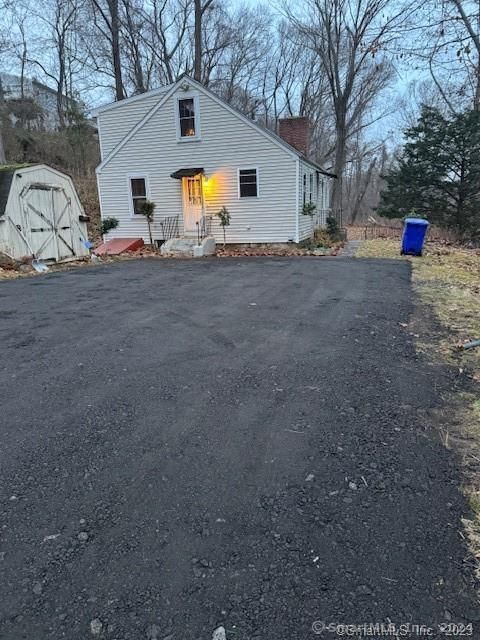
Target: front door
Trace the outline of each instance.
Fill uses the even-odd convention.
[[[202,176],[198,175],[191,177],[186,177],[182,179],[183,187],[183,206],[184,232],[187,234],[195,234],[197,231],[197,222],[199,222],[203,214]]]

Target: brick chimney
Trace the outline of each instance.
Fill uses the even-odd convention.
[[[310,124],[308,116],[293,116],[295,117],[280,118],[278,121],[278,130],[279,136],[292,146],[302,153],[306,156],[309,156],[310,136]]]

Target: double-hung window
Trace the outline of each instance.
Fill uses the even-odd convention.
[[[314,196],[313,192],[314,186],[314,177],[313,173],[310,173],[309,176],[309,203],[313,203],[314,201]]]
[[[147,189],[146,178],[142,177],[132,177],[129,179],[130,185],[132,212],[134,214],[141,214],[143,205],[147,200]]]
[[[252,168],[250,169],[239,169],[238,177],[239,185],[239,198],[250,197],[258,197],[258,173],[256,168]]]
[[[177,117],[178,119],[178,134],[180,139],[193,139],[199,137],[198,116],[197,100],[193,97],[179,98],[177,103],[178,111]]]

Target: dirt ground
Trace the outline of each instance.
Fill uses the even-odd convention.
[[[309,256],[314,257],[335,256],[339,253],[343,242],[332,242],[330,246],[315,246],[315,243],[302,245],[290,244],[236,245],[227,245],[223,247],[221,243],[217,245],[216,257],[220,258],[243,257],[290,257]],[[148,246],[144,246],[140,250],[124,253],[117,256],[102,256],[93,260],[87,259],[73,260],[60,263],[48,263],[50,273],[62,272],[85,267],[105,265],[135,259],[144,258],[164,260],[172,257],[162,256],[159,251]],[[29,264],[17,263],[15,267],[9,268],[0,267],[0,279],[12,279],[39,275]],[[182,255],[180,259],[186,259]]]

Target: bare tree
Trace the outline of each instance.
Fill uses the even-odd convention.
[[[202,26],[202,22],[205,11],[212,5],[213,0],[194,0],[194,79],[201,83],[202,79],[202,37],[203,33]]]
[[[67,112],[73,103],[73,96],[70,88],[73,81],[74,69],[74,64],[77,59],[76,42],[76,31],[78,27],[79,10],[82,0],[50,0],[43,5],[40,13],[33,5],[30,9],[38,24],[43,26],[43,33],[38,33],[36,51],[32,51],[28,58],[28,62],[34,67],[38,67],[45,76],[55,87],[57,112],[60,129],[65,129]],[[45,61],[44,53],[46,48],[55,54]]]
[[[147,27],[143,33],[143,43],[152,62],[151,70],[149,76],[153,71],[156,75],[156,81],[162,83],[172,83],[177,75],[187,67],[188,63],[182,55],[182,45],[186,38],[189,18],[192,6],[190,0],[176,0],[172,2],[165,0],[151,0],[151,5],[142,7],[141,18]]]
[[[131,0],[122,0],[123,10],[123,26],[124,40],[127,50],[127,54],[128,66],[131,70],[131,80],[134,86],[134,93],[144,93],[147,89],[147,78],[145,77],[144,62],[144,55],[142,49],[142,45],[144,41],[143,26],[143,21],[139,12]]]
[[[367,126],[363,116],[391,79],[393,71],[391,64],[381,50],[394,39],[397,30],[405,16],[405,6],[398,7],[393,0],[306,0],[306,17],[300,12],[294,13],[287,7],[285,11],[300,33],[304,36],[310,47],[318,56],[324,73],[328,81],[334,113],[336,141],[335,139],[334,172],[338,177],[332,189],[332,205],[334,209],[342,209],[342,186],[348,140],[362,121],[361,127]]]
[[[116,100],[121,100],[126,97],[123,79],[123,72],[120,48],[121,36],[121,24],[119,0],[90,0],[93,11],[93,21],[98,33],[103,37],[108,44],[109,54],[109,61],[111,66],[115,87],[115,96]],[[89,51],[93,53],[91,46]]]
[[[4,141],[4,118],[6,117],[5,110],[5,97],[2,83],[0,78],[0,165],[6,163],[6,157]],[[8,25],[0,25],[0,55],[8,51],[10,44],[10,40],[8,36]],[[6,12],[7,7],[7,3],[0,0],[0,12]]]
[[[476,0],[445,0],[440,3],[435,0],[430,0],[418,8],[415,26],[406,32],[402,48],[402,54],[410,65],[415,58],[425,63],[430,75],[434,90],[449,112],[454,114],[470,106],[476,110],[480,110],[480,3]]]
[[[6,157],[4,144],[3,139],[3,129],[4,107],[4,95],[2,83],[0,78],[0,165],[6,163]]]
[[[472,46],[475,52],[475,62],[473,66],[474,70],[474,93],[473,106],[476,111],[480,111],[480,35],[479,31],[480,21],[480,4],[476,3],[476,11],[469,12],[466,8],[467,4],[461,0],[449,0],[455,7],[469,37]],[[464,48],[464,53],[469,55],[472,49],[468,46]]]

